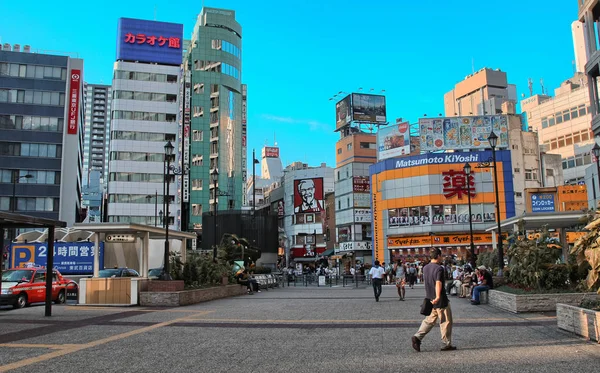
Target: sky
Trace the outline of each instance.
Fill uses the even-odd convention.
[[[415,124],[419,117],[443,114],[443,95],[472,71],[487,67],[507,71],[509,83],[516,84],[519,99],[524,92],[529,97],[527,82],[530,77],[534,82],[534,94],[541,93],[540,78],[550,93],[573,74],[574,54],[570,24],[577,18],[577,0],[513,0],[497,1],[463,0],[459,1],[437,0],[408,1],[404,0],[290,0],[204,0],[205,6],[235,10],[237,20],[242,26],[242,82],[248,85],[248,157],[250,166],[252,150],[277,143],[284,166],[296,160],[318,167],[322,162],[335,168],[335,144],[339,137],[335,131],[335,101],[329,99],[339,92],[365,91],[377,93],[385,89],[388,122],[401,118]],[[1,1],[0,39],[2,43],[31,45],[33,50],[69,52],[84,60],[84,79],[89,83],[110,84],[115,57],[117,18],[122,17],[184,23],[184,38],[190,38],[203,1],[176,0],[164,1],[139,0],[98,2],[30,0],[25,2]]]

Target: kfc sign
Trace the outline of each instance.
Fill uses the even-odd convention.
[[[462,170],[460,171],[450,170],[450,171],[442,173],[443,177],[443,195],[448,199],[458,195],[458,199],[462,199],[463,195],[467,196],[468,192],[473,198],[476,195],[475,190],[474,176],[469,174],[468,179],[468,186],[467,183],[467,176]]]
[[[165,64],[172,65],[181,65],[182,61],[182,55],[183,25],[179,24],[124,18],[120,18],[118,22],[117,41],[117,60],[134,61]]]
[[[79,100],[81,77],[81,70],[71,69],[69,92],[68,111],[68,125],[67,134],[78,134],[79,104]]]
[[[279,148],[277,147],[265,147],[263,153],[264,151],[264,157],[269,158],[279,158]]]

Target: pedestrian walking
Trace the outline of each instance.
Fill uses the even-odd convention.
[[[431,330],[439,319],[440,324],[441,338],[444,345],[440,351],[451,351],[457,348],[451,344],[452,325],[453,325],[451,308],[449,300],[444,288],[445,278],[445,271],[444,267],[440,265],[441,261],[441,250],[433,247],[430,251],[431,262],[423,268],[424,282],[426,293],[426,297],[425,302],[430,301],[432,306],[430,314],[426,316],[417,332],[412,338],[412,346],[416,351],[420,351],[420,346],[423,339]]]
[[[370,269],[369,274],[372,279],[372,284],[374,291],[376,302],[379,302],[379,298],[381,294],[382,290],[382,284],[385,273],[384,268],[380,266],[380,261],[376,260],[373,267]]]
[[[414,284],[416,279],[417,270],[414,263],[411,263],[407,271],[408,271],[408,275],[409,285],[411,289],[414,288]]]
[[[400,302],[405,300],[405,287],[406,271],[405,266],[400,259],[398,262],[396,263],[394,272],[395,272],[397,292],[398,292]]]

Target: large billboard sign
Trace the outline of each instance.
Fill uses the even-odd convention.
[[[306,179],[302,179],[294,180],[294,214],[302,213],[319,212],[324,210],[323,178],[308,178]]]
[[[126,18],[120,18],[118,22],[117,39],[117,51],[116,60],[134,61],[167,64],[172,65],[180,65],[182,61],[183,33],[183,25],[179,24]]]
[[[264,152],[263,150],[264,156],[264,157],[269,158],[279,158],[279,148],[277,147],[264,147]]]
[[[395,126],[381,127],[377,133],[377,148],[378,160],[407,155],[411,154],[411,141],[409,127],[410,127],[408,122],[400,122],[398,119]]]
[[[76,69],[72,69],[70,77],[69,93],[68,116],[68,127],[67,134],[78,134],[79,105],[80,96],[81,74],[81,70]]]
[[[346,125],[352,121],[352,116],[351,95],[349,95],[340,101],[336,103],[336,130]]]
[[[533,213],[544,212],[555,212],[555,205],[554,194],[550,193],[540,193],[531,195],[531,204]]]
[[[419,118],[420,140],[421,151],[434,151],[464,149],[482,149],[491,148],[487,139],[492,130],[497,134],[498,140],[497,148],[504,148],[508,147],[508,118],[504,115],[496,115],[492,116],[481,116],[438,118]]]
[[[94,243],[88,242],[67,242],[63,243],[55,242],[54,247],[54,267],[63,274],[88,274],[93,273],[94,255]],[[12,243],[11,248],[9,262],[12,268],[21,268],[25,267],[30,263],[34,263],[39,266],[46,266],[47,262],[48,248],[47,243],[27,243],[23,244],[17,243]],[[103,268],[104,256],[104,243],[100,243],[99,250],[99,260],[100,268]]]
[[[353,93],[352,96],[352,106],[353,120],[355,121],[375,123],[386,123],[386,103],[385,96]]]

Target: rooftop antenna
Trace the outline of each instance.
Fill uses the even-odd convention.
[[[542,91],[542,95],[544,95],[545,94],[544,81],[542,77],[540,80],[540,82]]]
[[[274,132],[274,146],[276,147],[277,146],[276,135],[275,130]]]
[[[530,92],[530,96],[533,96],[533,82],[532,78],[528,78],[528,87]]]
[[[476,73],[475,72],[475,70],[474,57],[472,57],[472,74]]]

